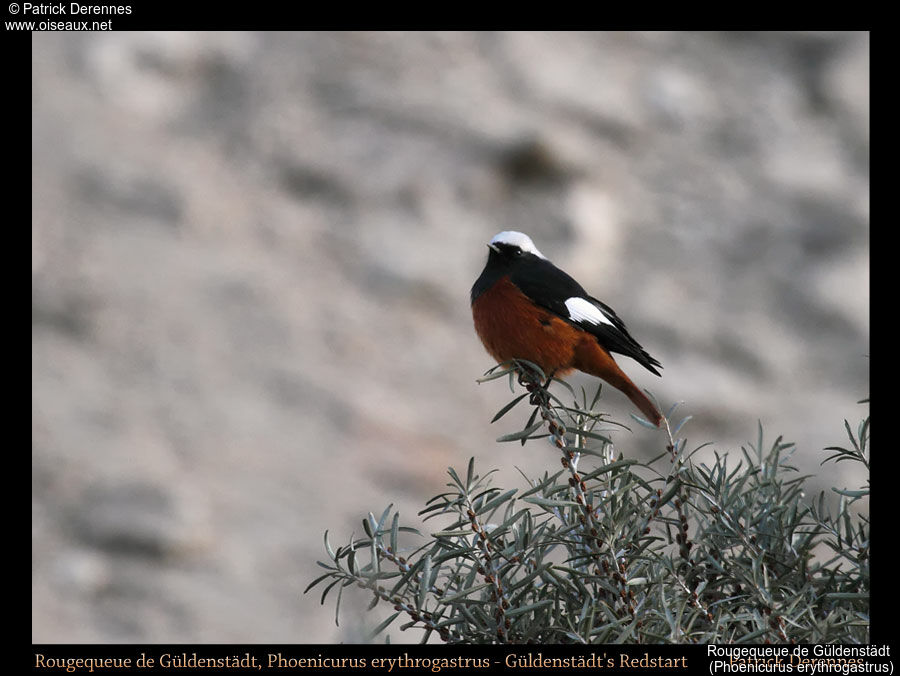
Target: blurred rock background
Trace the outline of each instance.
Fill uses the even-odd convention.
[[[345,543],[366,513],[396,503],[411,526],[425,501],[442,490],[447,465],[463,468],[473,454],[482,472],[498,467],[497,485],[521,486],[516,466],[531,474],[559,468],[556,454],[538,445],[497,445],[493,439],[523,424],[524,408],[490,426],[491,416],[511,397],[504,381],[474,382],[492,364],[472,331],[468,293],[486,258],[485,242],[500,229],[525,230],[548,256],[617,310],[640,342],[666,367],[660,380],[624,359],[636,382],[695,418],[686,429],[691,445],[711,440],[719,451],[735,452],[764,429],[798,443],[795,464],[817,474],[824,446],[844,442],[843,418],[856,425],[868,392],[868,249],[869,47],[866,33],[36,33],[33,37],[33,310],[32,635],[34,642],[355,642],[385,614],[361,612],[369,598],[347,592],[341,628],[333,623],[333,604],[301,592],[317,572],[326,527],[334,543]],[[649,429],[616,435],[623,453],[656,454],[663,441]],[[628,423],[629,401],[611,389],[602,400],[614,417]],[[854,488],[858,476],[825,477]]]

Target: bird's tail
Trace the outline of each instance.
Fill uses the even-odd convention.
[[[576,348],[574,367],[603,379],[611,385],[622,392],[632,401],[648,420],[658,427],[662,420],[662,416],[655,406],[649,399],[630,379],[619,367],[609,353],[594,340],[583,340]]]
[[[627,387],[622,387],[618,388],[631,400],[650,422],[659,427],[662,421],[662,415],[646,395],[642,392],[632,383],[628,380]]]

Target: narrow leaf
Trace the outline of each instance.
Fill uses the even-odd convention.
[[[422,574],[419,580],[418,599],[418,609],[421,611],[425,609],[425,603],[429,587],[428,586],[428,581],[431,576],[432,568],[432,563],[431,554],[426,555],[424,562]]]
[[[540,421],[520,431],[502,436],[496,439],[497,442],[503,442],[514,441],[528,438],[533,433],[543,426],[543,421]]]
[[[534,603],[509,609],[504,613],[508,617],[513,617],[540,608],[545,607],[554,603],[553,599],[545,599]]]
[[[373,629],[369,636],[370,639],[372,639],[382,632],[385,629],[400,615],[402,611],[396,611],[385,620],[380,623],[377,627]]]
[[[500,419],[524,398],[530,394],[527,392],[515,398],[497,412],[490,422],[493,423]]]

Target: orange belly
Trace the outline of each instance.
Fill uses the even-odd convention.
[[[585,333],[552,314],[535,306],[508,278],[504,277],[475,300],[472,306],[475,328],[487,351],[500,363],[515,359],[527,360],[539,365],[546,374],[562,375],[573,368],[576,357],[576,348]]]

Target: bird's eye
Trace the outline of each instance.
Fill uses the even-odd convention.
[[[522,256],[524,252],[521,248],[517,247],[516,246],[513,250],[513,254],[516,256]]]

